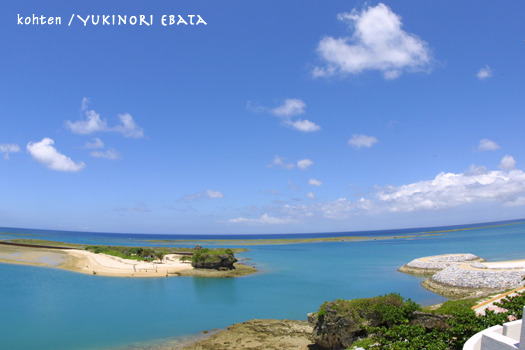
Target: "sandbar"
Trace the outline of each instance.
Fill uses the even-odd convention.
[[[162,262],[158,260],[150,262],[125,259],[104,254],[96,254],[85,250],[75,249],[54,249],[0,245],[0,262],[58,268],[81,273],[105,276],[122,277],[153,277],[174,276],[179,275],[180,272],[194,269],[190,263],[178,261],[181,256],[175,254],[169,254],[165,256]]]
[[[258,271],[254,268],[241,264],[235,264],[236,269],[227,271],[221,271],[193,268],[189,262],[182,262],[178,259],[183,255],[173,254],[166,254],[163,259],[149,262],[133,260],[102,254],[96,254],[82,249],[56,249],[0,245],[0,263],[6,263],[58,268],[80,273],[103,276],[120,277],[145,277],[193,276],[206,277],[236,277],[253,273]]]

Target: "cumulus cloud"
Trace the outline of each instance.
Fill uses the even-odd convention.
[[[308,198],[313,200],[314,198],[315,200],[315,194],[312,192],[308,192],[306,195]]]
[[[481,141],[480,139],[478,146],[478,150],[483,151],[491,151],[499,149],[500,147],[497,143],[491,140],[487,139],[482,139]]]
[[[310,179],[309,180],[308,182],[309,184],[310,185],[319,187],[322,186],[322,182],[316,179],[312,179],[314,178]]]
[[[107,131],[108,129],[106,120],[101,119],[99,114],[98,114],[93,110],[85,110],[85,118],[81,120],[73,122],[67,120],[66,124],[73,133],[80,134],[89,134],[95,132]]]
[[[115,132],[120,133],[126,137],[139,138],[144,137],[143,129],[136,124],[132,116],[128,113],[117,115],[121,123],[113,127],[109,127],[107,121],[99,116],[101,115],[92,110],[88,110],[89,99],[85,98],[82,101],[82,106],[81,111],[84,112],[84,118],[73,122],[69,120],[66,121],[66,125],[73,133],[85,135],[97,132]]]
[[[103,152],[104,151],[94,151],[90,153],[91,156],[97,158],[101,158],[113,160],[121,158],[120,157],[120,155],[115,149],[111,148],[107,150]]]
[[[120,124],[113,128],[108,131],[114,131],[118,132],[122,134],[126,137],[138,138],[142,138],[144,135],[142,128],[136,124],[132,116],[128,113],[117,116],[120,118]]]
[[[205,193],[207,197],[211,199],[218,198],[223,198],[224,196],[224,194],[218,191],[210,190],[206,190]]]
[[[348,142],[349,145],[354,147],[357,148],[363,148],[361,147],[369,148],[373,146],[374,144],[378,142],[378,140],[376,137],[359,134],[354,134],[350,140]]]
[[[297,167],[302,170],[306,170],[307,169],[315,163],[312,160],[308,159],[303,159],[298,161],[297,162]]]
[[[503,157],[499,165],[499,168],[505,170],[514,170],[516,169],[515,164],[516,166],[516,162],[515,159],[511,156],[507,155]]]
[[[0,144],[0,153],[3,153],[5,159],[9,159],[9,154],[12,153],[16,153],[20,151],[20,147],[18,145],[14,144]]]
[[[299,99],[286,99],[282,105],[275,108],[271,110],[272,114],[281,117],[291,117],[299,115],[305,113],[306,106],[305,102]]]
[[[487,65],[486,66],[480,69],[477,74],[477,78],[481,80],[483,80],[492,77],[493,73],[491,68]]]
[[[284,218],[272,217],[265,213],[259,218],[250,218],[240,217],[233,219],[228,220],[229,223],[239,224],[256,225],[269,225],[284,224],[288,224],[297,222],[298,221],[290,218]]]
[[[247,109],[253,112],[259,113],[262,112],[267,112],[281,119],[282,124],[302,132],[314,132],[319,130],[322,128],[312,121],[305,119],[293,119],[297,116],[305,113],[306,103],[300,99],[286,99],[283,104],[274,108],[270,108],[256,105],[251,102],[247,102]]]
[[[76,172],[82,170],[85,166],[85,162],[75,162],[70,158],[59,152],[53,147],[54,140],[46,137],[39,142],[29,142],[26,147],[28,151],[34,159],[51,169],[57,171]]]
[[[525,205],[525,173],[521,170],[500,170],[490,171],[485,167],[481,166],[477,167],[471,166],[468,170],[462,173],[440,173],[433,179],[421,181],[399,186],[377,186],[368,198],[363,197],[354,201],[344,198],[328,201],[294,205],[286,204],[280,207],[281,216],[301,221],[310,218],[323,218],[333,220],[346,220],[352,217],[363,215],[378,215],[388,213],[403,213],[421,211],[433,211],[468,206],[475,207],[481,204],[490,204],[508,207]],[[511,156],[508,161],[510,164],[509,169],[514,167],[514,161]],[[309,199],[313,198],[307,193]]]
[[[428,69],[431,62],[431,54],[426,42],[414,35],[403,30],[400,16],[396,14],[385,4],[381,3],[374,7],[369,7],[361,11],[354,9],[351,13],[338,13],[338,20],[347,23],[352,33],[350,37],[336,38],[327,35],[318,44],[317,51],[324,62],[324,67],[315,67],[312,73],[314,77],[324,77],[339,74],[357,74],[367,70],[378,70],[382,72],[385,79],[394,79],[400,76],[405,71],[417,71]]]
[[[525,173],[517,170],[511,171],[488,171],[483,167],[478,167],[463,173],[440,173],[433,179],[396,187],[392,186],[381,187],[376,189],[376,195],[388,211],[395,212],[403,212],[419,210],[434,210],[484,202],[497,202],[507,205],[514,205],[518,203],[525,203]]]
[[[320,126],[308,120],[304,120],[301,119],[294,121],[285,121],[285,124],[290,126],[295,129],[299,131],[306,132],[314,132],[320,130],[321,128]]]

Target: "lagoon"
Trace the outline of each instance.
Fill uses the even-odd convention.
[[[397,268],[418,257],[450,253],[473,253],[490,261],[520,259],[525,259],[525,222],[508,222],[504,223],[462,226],[336,234],[342,236],[366,235],[370,240],[358,241],[255,245],[243,246],[251,250],[237,256],[260,269],[258,274],[232,279],[182,277],[160,278],[119,278],[85,275],[57,269],[5,264],[0,265],[0,349],[127,349],[138,343],[142,345],[200,333],[255,318],[306,319],[307,313],[316,311],[324,301],[342,298],[347,299],[367,297],[396,292],[423,305],[439,303],[446,299],[424,289],[419,285],[422,279],[398,272]],[[86,244],[159,245],[148,241],[162,239],[188,239],[192,245],[200,239],[298,238],[298,235],[218,236],[208,237],[200,236],[109,234],[77,232],[63,232],[1,228],[0,239],[33,238]],[[400,235],[406,232],[411,237],[404,238],[373,240],[378,237]],[[439,231],[437,235],[412,237],[413,233]],[[335,234],[301,235],[308,237],[329,237]],[[214,241],[206,241],[206,246],[212,246]],[[450,231],[459,228],[468,230]]]

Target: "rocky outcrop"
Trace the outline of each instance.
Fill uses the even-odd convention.
[[[184,348],[184,350],[278,350],[284,349],[291,350],[311,350],[318,349],[313,343],[311,338],[312,328],[306,321],[259,319],[232,325],[225,330],[213,335],[206,339]]]
[[[412,325],[418,325],[424,327],[429,333],[435,329],[442,330],[449,328],[448,321],[451,316],[423,312],[419,311],[419,306],[409,300],[406,301],[396,293],[372,298],[349,300],[337,300],[325,303],[320,307],[319,312],[308,315],[308,321],[314,328],[313,339],[321,349],[343,349],[352,348],[355,341],[370,337],[377,336],[376,331],[371,327],[384,327],[388,328],[408,322]]]
[[[322,305],[317,313],[309,315],[308,320],[314,327],[314,332],[313,336],[316,343],[323,349],[345,349],[351,346],[351,344],[357,340],[367,336],[367,327],[375,327],[383,325],[389,325],[390,321],[385,315],[386,308],[398,308],[400,311],[404,305],[403,298],[392,294],[384,296],[364,299],[346,300],[337,300],[328,302]]]
[[[412,314],[412,318],[409,324],[422,326],[429,331],[435,329],[444,330],[450,328],[450,326],[447,322],[447,320],[451,319],[451,316],[446,315],[434,314],[416,311]]]
[[[229,249],[212,250],[207,248],[203,248],[195,251],[192,260],[192,267],[199,269],[213,269],[222,271],[235,269],[234,264],[238,261],[235,257],[233,252]]]

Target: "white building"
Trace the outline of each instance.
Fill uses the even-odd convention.
[[[517,321],[508,322],[504,324],[491,327],[472,336],[464,345],[463,350],[525,350],[525,323],[520,320],[515,320]]]

